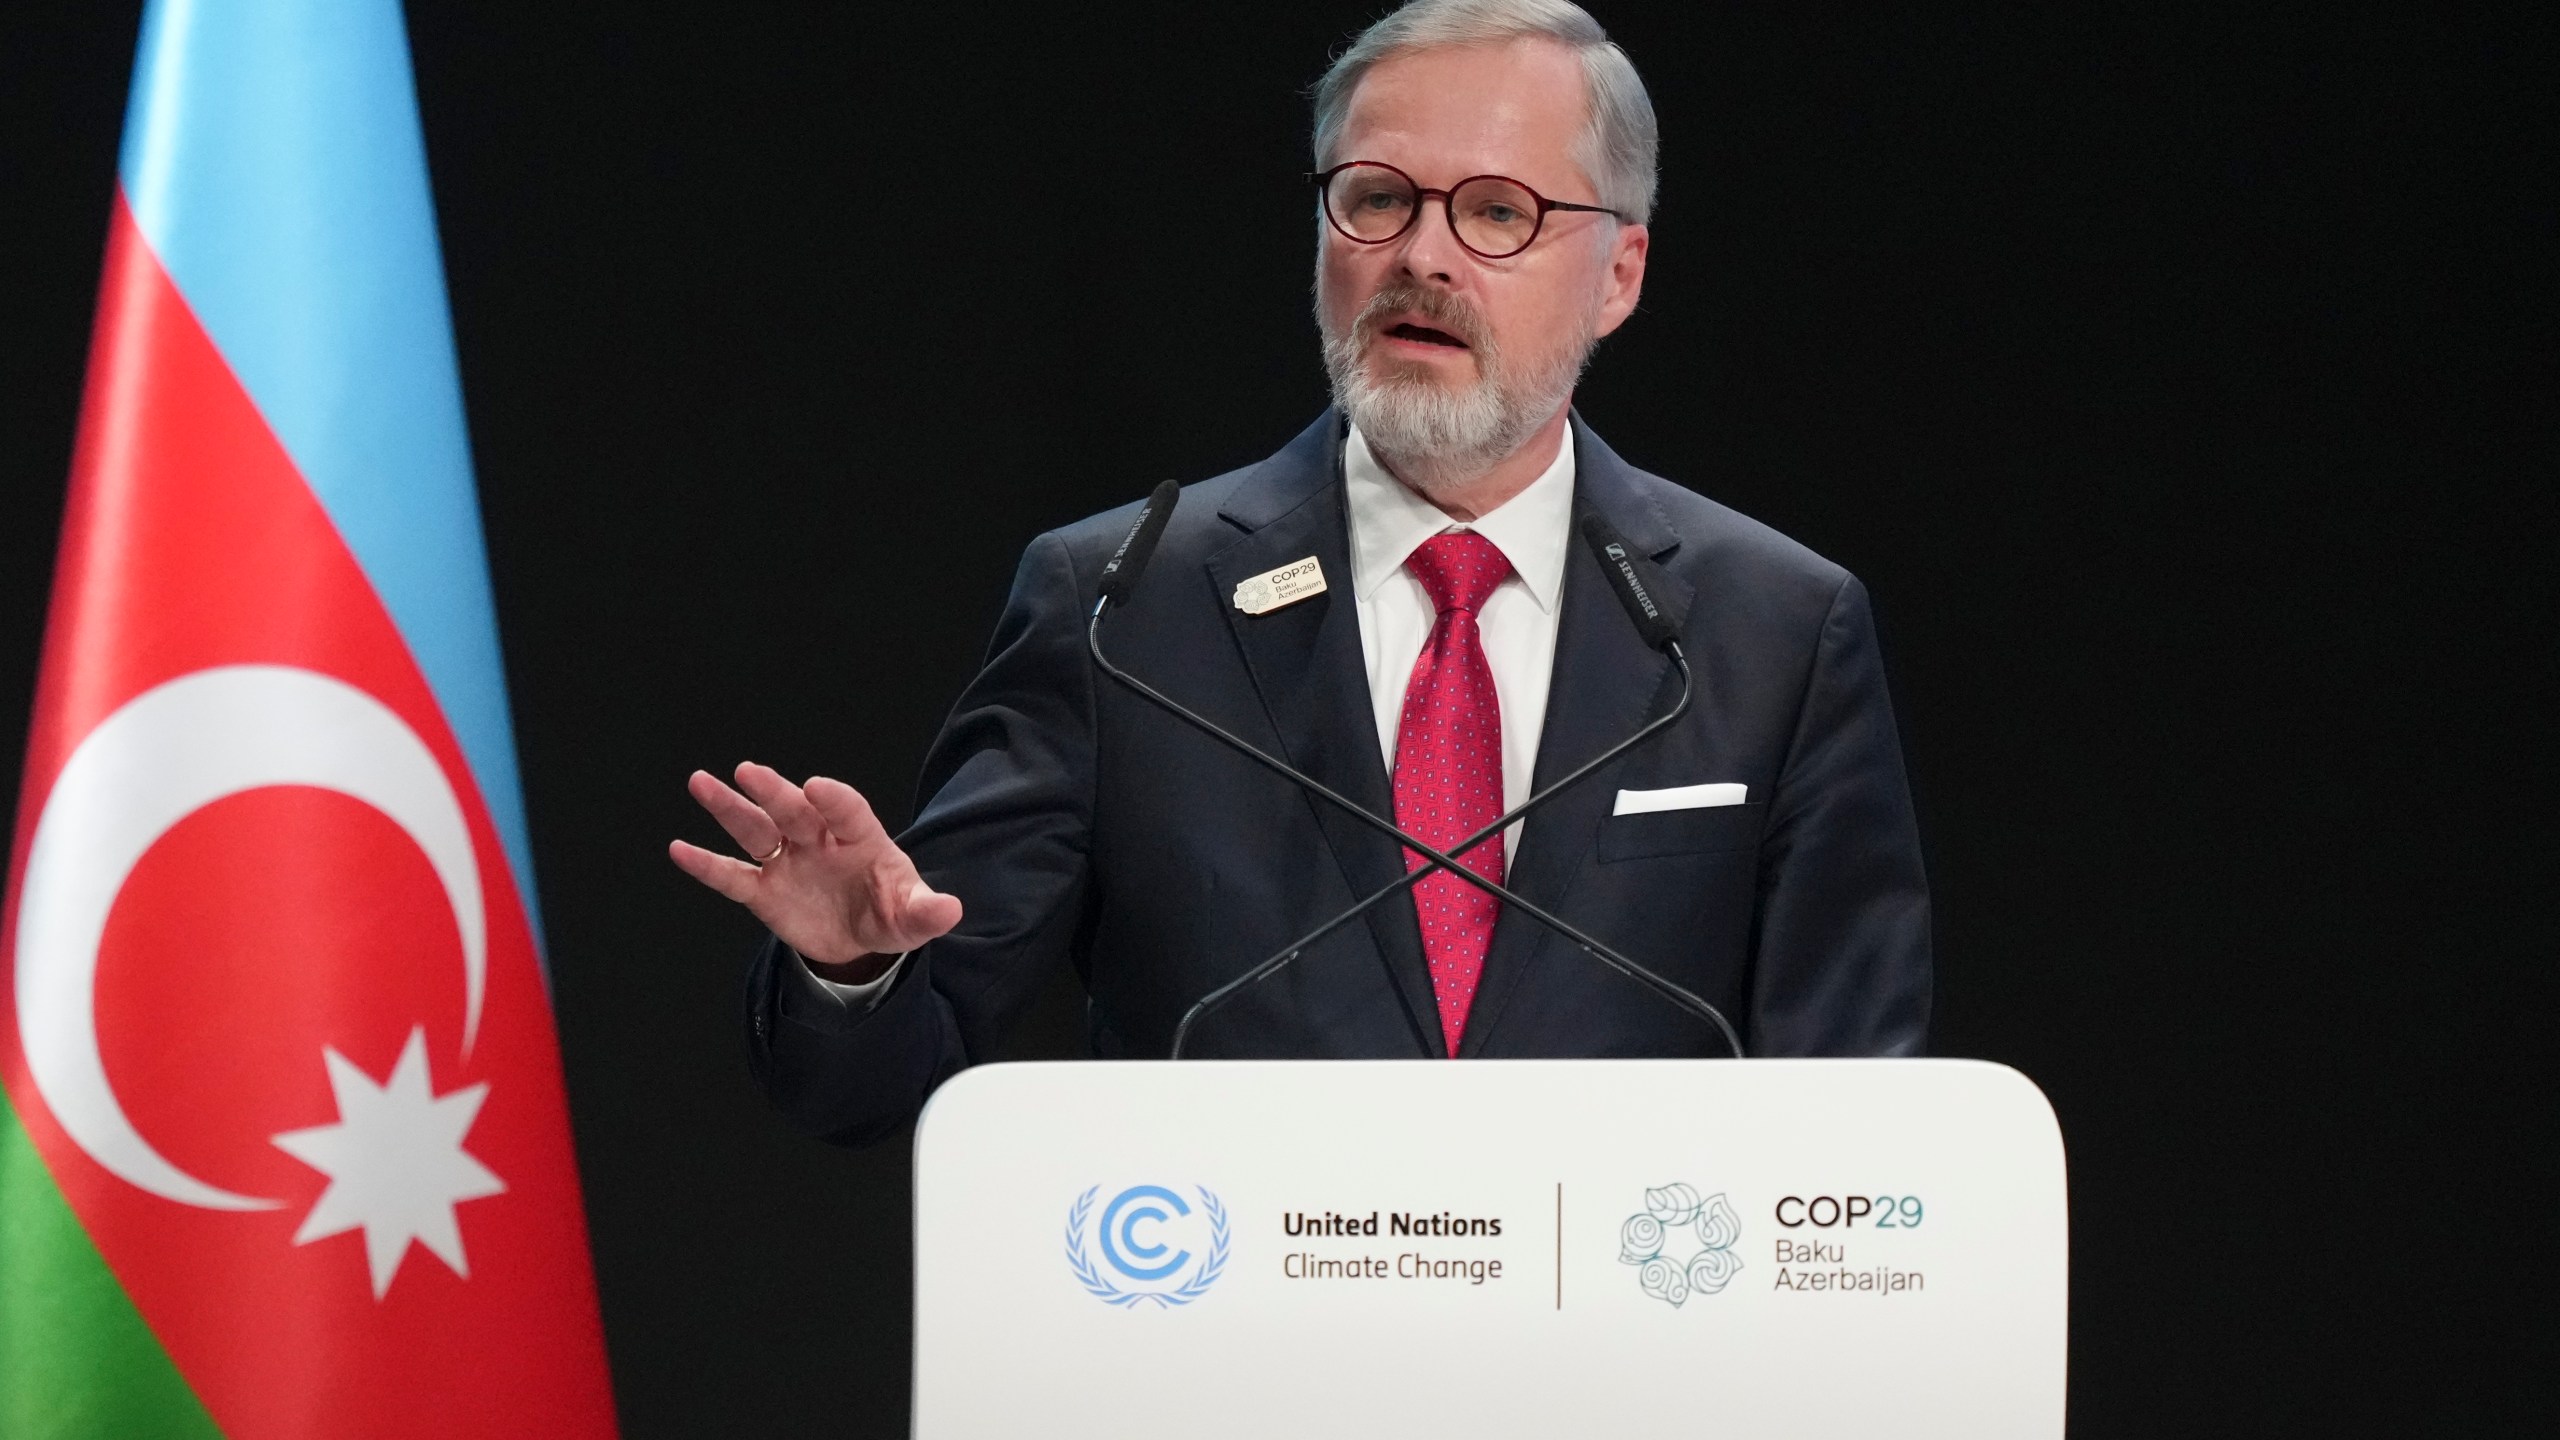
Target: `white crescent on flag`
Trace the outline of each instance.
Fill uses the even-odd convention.
[[[106,1169],[148,1192],[191,1206],[231,1210],[275,1209],[279,1201],[230,1192],[177,1168],[136,1130],[106,1078],[96,1030],[95,981],[100,945],[114,904],[130,873],[159,838],[192,813],[227,796],[272,786],[301,785],[335,791],[369,805],[399,825],[425,854],[446,892],[460,930],[466,991],[465,1054],[476,1036],[486,982],[487,923],[475,853],[463,808],[441,765],[414,730],[378,700],[347,683],[307,669],[264,664],[205,669],[163,683],[119,707],[80,742],[47,795],[26,860],[15,951],[15,997],[20,1038],[29,1076],[67,1135]]]

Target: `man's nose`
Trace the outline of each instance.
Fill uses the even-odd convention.
[[[1457,271],[1467,257],[1455,237],[1445,197],[1422,196],[1415,222],[1400,239],[1398,259],[1401,270],[1412,278],[1445,286],[1455,283]]]

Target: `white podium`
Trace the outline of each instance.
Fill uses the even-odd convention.
[[[916,1137],[914,1433],[921,1437],[1545,1437],[1622,1436],[2061,1437],[2065,1403],[2067,1216],[2063,1145],[2047,1100],[2017,1071],[1980,1061],[1067,1063],[979,1066],[943,1086]]]

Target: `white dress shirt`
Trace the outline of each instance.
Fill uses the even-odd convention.
[[[1343,451],[1353,592],[1382,759],[1392,775],[1401,716],[1412,673],[1438,619],[1424,585],[1404,565],[1414,550],[1434,535],[1473,530],[1498,547],[1513,568],[1479,610],[1478,626],[1500,709],[1505,810],[1516,807],[1530,792],[1548,701],[1560,612],[1560,592],[1569,543],[1576,465],[1569,425],[1552,463],[1518,495],[1474,521],[1458,522],[1400,482],[1379,462],[1356,427],[1350,430]],[[903,955],[882,977],[852,986],[818,978],[804,965],[793,967],[826,995],[850,1008],[867,1007],[885,993],[903,962]],[[1507,851],[1517,851],[1521,826],[1516,822],[1502,839]]]
[[[1548,467],[1518,495],[1472,522],[1457,522],[1389,474],[1354,427],[1344,448],[1353,586],[1369,686],[1384,761],[1392,775],[1401,716],[1414,667],[1437,622],[1437,612],[1420,580],[1404,564],[1416,548],[1435,535],[1473,530],[1498,548],[1513,567],[1478,612],[1478,627],[1500,710],[1505,811],[1518,805],[1530,793],[1552,676],[1576,469],[1569,432]],[[1507,849],[1517,850],[1519,824],[1503,837]]]

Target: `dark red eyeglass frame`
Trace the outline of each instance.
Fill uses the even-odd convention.
[[[1404,237],[1417,223],[1428,199],[1438,197],[1453,238],[1473,255],[1490,260],[1508,259],[1524,252],[1542,233],[1544,220],[1550,212],[1559,211],[1608,214],[1622,223],[1630,223],[1625,215],[1609,207],[1551,200],[1517,179],[1492,173],[1465,177],[1446,190],[1421,186],[1401,168],[1382,162],[1354,160],[1305,177],[1319,189],[1320,206],[1333,229],[1349,241],[1366,245],[1389,244]],[[1451,198],[1454,191],[1480,179],[1496,181],[1515,187],[1535,201],[1537,212],[1531,232],[1518,248],[1502,252],[1487,252],[1467,242],[1457,229]],[[1398,177],[1415,192],[1415,206],[1404,225],[1392,234],[1373,240],[1347,230],[1331,209],[1329,190],[1331,181],[1343,172],[1357,168],[1384,170]]]

